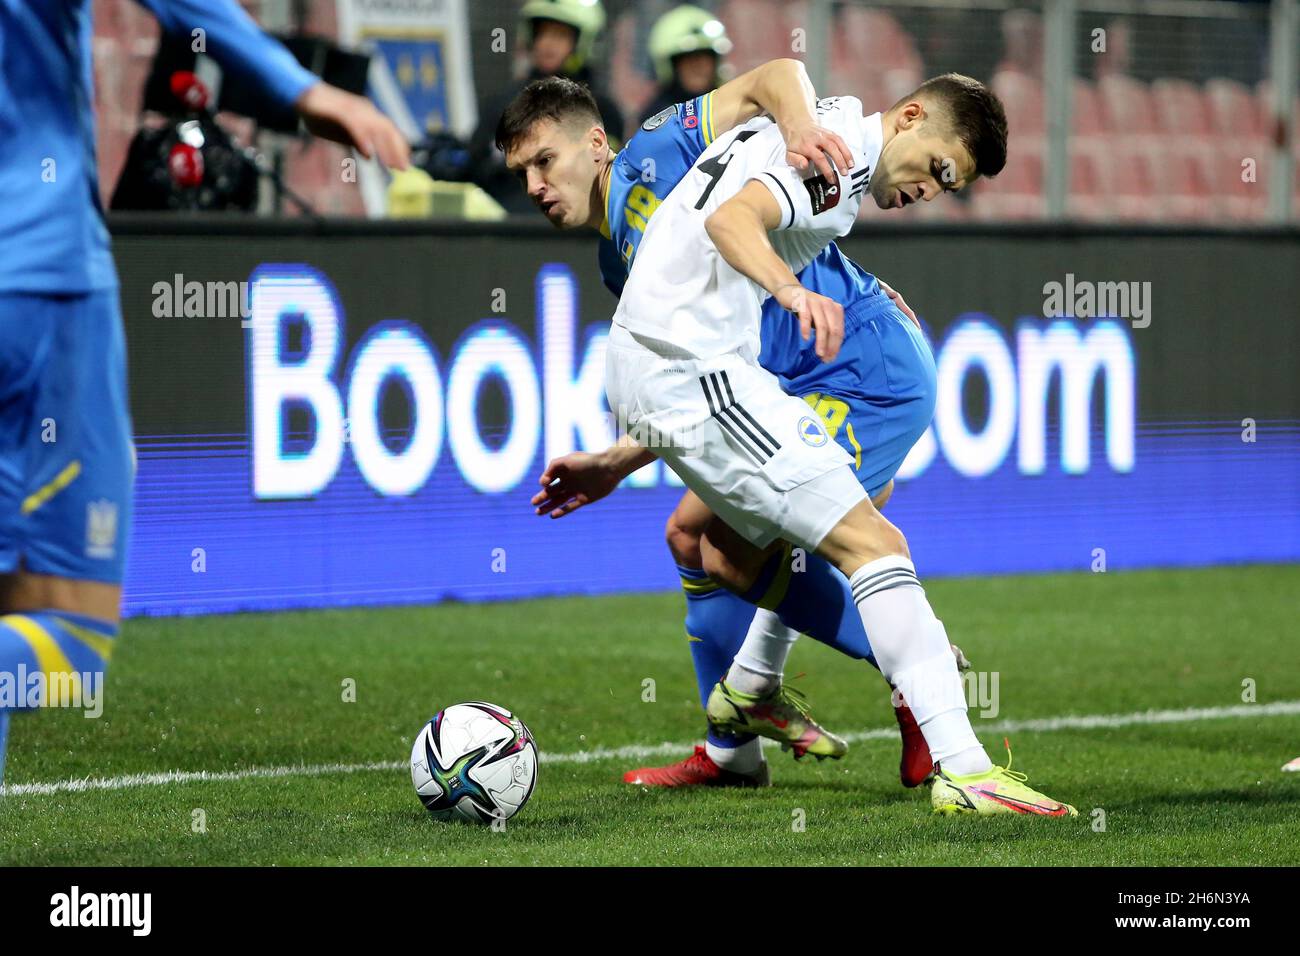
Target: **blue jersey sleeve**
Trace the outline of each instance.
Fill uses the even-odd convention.
[[[219,62],[223,68],[255,81],[271,99],[284,106],[291,106],[319,78],[301,66],[285,47],[263,32],[235,0],[137,0],[154,14],[168,33],[190,35],[198,28],[204,31],[205,52]]]
[[[674,185],[712,142],[712,104],[714,92],[709,93],[672,106],[646,119],[622,152],[633,166],[643,167],[647,160],[653,160],[656,165],[665,161],[676,174],[670,178]]]
[[[607,286],[620,291],[629,271],[640,241],[655,211],[712,141],[712,92],[669,107],[646,120],[613,162],[607,195],[600,256],[601,269]]]
[[[713,125],[713,109],[714,91],[675,105],[675,130],[678,142],[688,159],[686,166],[688,169],[713,141],[715,137]]]

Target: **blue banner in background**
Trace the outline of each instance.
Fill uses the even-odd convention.
[[[244,333],[245,432],[139,437],[135,519],[124,601],[126,614],[174,614],[343,605],[501,599],[670,588],[678,582],[663,541],[664,523],[684,490],[658,463],[642,470],[612,497],[560,521],[536,517],[528,503],[547,459],[577,448],[600,449],[615,435],[603,394],[605,324],[581,321],[578,278],[566,263],[545,263],[533,273],[535,324],[531,333],[500,317],[471,322],[444,352],[408,317],[349,316],[329,274],[315,265],[270,262],[252,271]],[[934,576],[1290,561],[1300,559],[1300,420],[1144,422],[1138,378],[1144,337],[1117,319],[1018,318],[973,311],[952,315],[935,345],[939,394],[934,425],[909,456],[886,514],[905,532],[921,575]],[[387,425],[384,409],[403,406],[407,424]],[[972,414],[971,390],[985,396]]]

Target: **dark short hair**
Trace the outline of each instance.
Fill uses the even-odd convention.
[[[537,122],[547,119],[561,125],[579,119],[589,125],[601,125],[600,113],[593,95],[587,86],[566,77],[548,76],[531,82],[518,93],[503,112],[496,127],[495,143],[505,153],[526,137]]]
[[[955,73],[947,73],[927,80],[913,92],[898,102],[895,107],[920,98],[942,103],[946,116],[943,122],[955,131],[958,138],[974,159],[977,174],[988,177],[996,176],[1005,166],[1007,149],[1007,121],[1003,103],[987,86],[970,77]]]

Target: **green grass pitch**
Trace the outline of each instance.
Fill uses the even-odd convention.
[[[897,784],[897,738],[858,740],[843,761],[800,764],[770,749],[774,786],[764,791],[649,791],[621,784],[622,771],[666,757],[577,759],[578,752],[692,741],[702,729],[682,624],[680,594],[560,599],[513,603],[128,621],[109,675],[101,720],[66,711],[14,717],[5,795],[0,797],[0,864],[155,864],[672,864],[739,865],[878,864],[1247,865],[1300,863],[1300,776],[1279,770],[1300,748],[1300,669],[1297,665],[1300,566],[932,580],[931,603],[978,670],[998,672],[1000,713],[973,721],[995,760],[1004,761],[1001,724],[1075,715],[1121,715],[1107,725],[1012,729],[1015,766],[1045,791],[1080,807],[1078,819],[938,819],[929,814],[928,790],[906,791]],[[544,760],[532,802],[501,831],[432,821],[415,798],[405,765],[413,735],[439,706],[482,698],[515,710],[536,734]],[[795,649],[790,668],[826,726],[848,734],[893,727],[885,685],[876,672],[805,639]],[[225,777],[142,783],[129,777],[173,772],[224,772]],[[77,791],[39,786],[78,778],[113,779],[114,787]],[[1132,714],[1182,710],[1189,719],[1133,722]],[[355,680],[356,702],[343,700],[346,679]],[[645,679],[654,680],[654,701],[642,700]],[[1256,702],[1242,703],[1248,678]]]

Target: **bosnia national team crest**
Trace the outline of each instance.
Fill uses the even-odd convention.
[[[804,443],[812,447],[820,447],[826,444],[828,437],[821,421],[811,416],[804,416],[798,423],[799,436]]]

